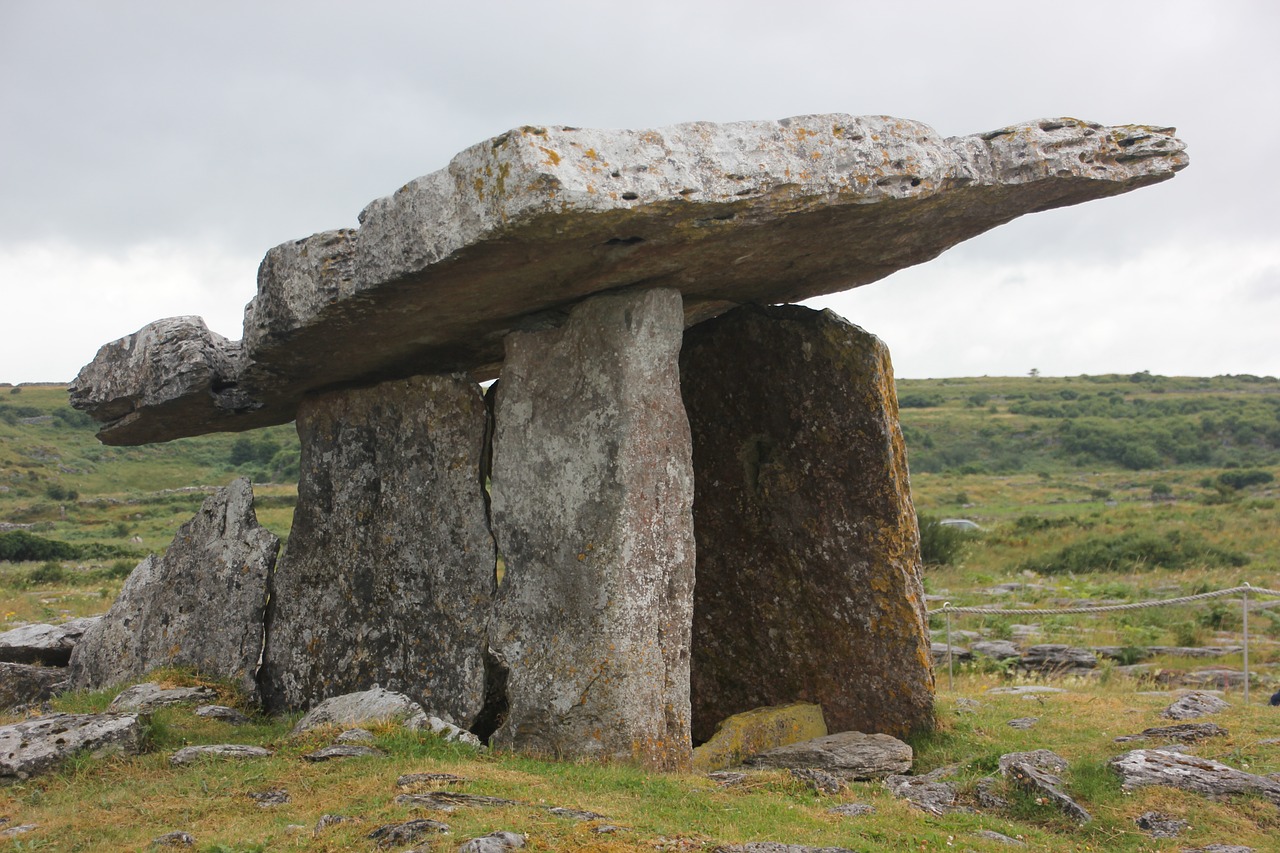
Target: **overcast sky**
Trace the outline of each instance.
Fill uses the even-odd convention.
[[[524,124],[644,128],[695,120],[730,121],[830,112],[885,114],[924,121],[945,135],[971,134],[1039,117],[1070,116],[1111,124],[1175,125],[1188,145],[1192,165],[1171,181],[1116,198],[1025,217],[872,285],[820,301],[887,340],[899,377],[1127,372],[1280,374],[1280,4],[1272,0],[1007,2],[725,1],[545,2],[236,2],[0,0],[0,381],[67,381],[104,344],[161,317],[197,313],[222,335],[238,340],[244,304],[254,295],[256,268],[268,247],[322,230],[355,225],[360,209],[415,177],[441,168],[461,148]]]

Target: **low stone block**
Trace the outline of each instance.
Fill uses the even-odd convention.
[[[58,624],[40,624],[26,625],[0,633],[0,661],[33,665],[37,664],[62,667],[68,664],[74,647],[80,642],[86,631],[99,621],[99,617],[85,617]]]
[[[693,750],[692,769],[696,772],[708,772],[736,766],[749,756],[781,746],[822,737],[828,734],[821,707],[813,704],[795,703],[785,706],[757,709],[732,716],[720,723],[711,739]]]
[[[0,662],[0,711],[43,702],[65,689],[69,685],[65,669],[16,663]]]
[[[908,771],[914,758],[910,745],[888,735],[853,732],[843,732],[803,742],[775,748],[748,758],[744,763],[749,767],[774,769],[811,768],[823,770],[849,780],[875,779]]]
[[[74,754],[87,752],[95,756],[116,753],[130,755],[141,753],[145,740],[142,722],[138,714],[101,714],[97,715],[55,714],[0,727],[0,783],[20,781],[49,771]]]

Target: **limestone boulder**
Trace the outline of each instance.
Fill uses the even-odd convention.
[[[628,760],[655,767],[682,768],[689,762],[689,632],[692,619],[694,551],[691,505],[693,489],[688,425],[681,399],[678,360],[684,323],[678,291],[646,290],[597,297],[577,305],[562,326],[511,335],[495,398],[492,455],[492,525],[505,566],[489,637],[495,666],[505,671],[505,710],[490,745],[548,755]]]
[[[209,701],[216,698],[216,693],[210,688],[201,686],[193,687],[177,687],[167,688],[152,681],[131,686],[114,697],[108,709],[117,712],[130,711],[142,713],[150,713],[163,707]]]
[[[212,676],[230,679],[252,694],[262,647],[269,578],[279,549],[279,539],[257,523],[249,480],[238,479],[208,498],[193,518],[180,527],[164,557],[148,556],[131,574],[107,614],[87,631],[70,659],[72,685],[78,688],[94,689],[135,680],[161,666],[184,666]]]
[[[697,542],[691,685],[694,738],[706,740],[719,720],[752,708],[798,702],[821,704],[829,728],[901,735],[932,726],[934,685],[922,584],[918,535],[888,351],[878,339],[832,313],[795,306],[746,306],[689,329],[681,356],[682,389],[692,432],[695,481],[694,520]]]
[[[21,781],[51,770],[73,755],[87,753],[96,756],[111,754],[138,755],[145,747],[145,734],[142,719],[136,714],[54,714],[0,727],[0,783]]]
[[[888,735],[853,732],[843,732],[803,742],[771,749],[747,759],[744,763],[749,767],[775,769],[798,768],[812,768],[827,771],[845,780],[860,780],[882,778],[891,774],[900,774],[910,770],[914,753],[909,745]]]
[[[813,704],[794,703],[786,706],[756,709],[732,716],[720,723],[711,739],[694,749],[692,757],[692,770],[699,772],[710,772],[738,765],[747,757],[777,747],[822,737],[828,734],[821,707]]]
[[[0,633],[0,662],[4,662],[64,667],[68,664],[73,650],[90,628],[99,621],[99,617],[84,617],[57,624],[34,624],[22,626]]]
[[[336,696],[322,701],[296,723],[292,733],[297,734],[326,726],[349,726],[370,724],[376,722],[403,722],[423,712],[422,707],[408,695],[375,687],[369,690]]]
[[[1175,720],[1186,720],[1219,713],[1230,707],[1225,700],[1211,693],[1200,691],[1193,691],[1177,699],[1161,712],[1162,717]]]
[[[270,250],[259,269],[258,294],[246,310],[242,343],[225,342],[188,317],[162,321],[104,347],[74,382],[73,403],[104,423],[100,438],[110,444],[133,444],[292,420],[299,401],[316,388],[431,372],[471,371],[479,377],[494,376],[503,357],[502,339],[544,311],[557,311],[597,293],[641,285],[680,290],[690,320],[706,317],[734,303],[792,302],[873,282],[1024,214],[1106,197],[1166,180],[1188,163],[1185,147],[1168,128],[1134,125],[1110,127],[1070,118],[1031,121],[972,136],[944,138],[923,123],[890,117],[831,114],[723,124],[698,122],[657,129],[607,131],[565,127],[522,127],[463,150],[443,169],[412,181],[361,211],[358,229],[328,231]]]
[[[1066,760],[1049,750],[1041,749],[1028,752],[1010,753],[1001,756],[998,763],[1002,774],[1021,787],[1037,795],[1037,799],[1055,806],[1070,818],[1082,824],[1092,822],[1092,816],[1067,793],[1061,775],[1069,768]]]
[[[484,697],[485,627],[494,592],[496,556],[488,526],[481,460],[488,415],[480,388],[466,377],[455,375],[392,380],[367,388],[333,391],[306,399],[296,421],[302,448],[298,495],[288,547],[275,573],[260,683],[264,704],[275,710],[305,708],[330,697],[380,687],[412,696],[413,700],[469,726],[480,712]]]
[[[1215,760],[1162,749],[1136,749],[1111,759],[1108,766],[1120,776],[1124,790],[1154,785],[1170,787],[1210,796],[1245,793],[1263,796],[1276,805],[1280,805],[1280,781],[1242,771]]]

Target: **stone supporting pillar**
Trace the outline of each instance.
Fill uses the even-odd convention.
[[[690,438],[679,387],[678,357],[683,329],[682,299],[675,290],[650,290],[598,296],[577,305],[561,328],[508,335],[506,359],[496,392],[492,471],[492,526],[506,567],[490,636],[496,666],[505,668],[507,710],[491,742],[498,747],[557,756],[628,760],[659,768],[683,768],[689,763],[689,653],[694,559]]]
[[[472,726],[483,705],[485,629],[495,586],[495,549],[488,527],[481,464],[487,415],[479,386],[457,374],[388,381],[368,388],[330,392],[304,400],[296,419],[302,447],[298,502],[287,547],[275,574],[260,681],[266,705],[274,709],[306,707],[326,697],[377,686],[407,694],[432,712],[448,714],[461,726]]]
[[[689,329],[681,358],[682,389],[692,432],[696,485],[697,581],[693,622],[692,693],[693,735],[699,741],[709,738],[719,720],[753,708],[799,701],[821,703],[830,731],[854,730],[899,735],[932,725],[933,679],[923,601],[918,538],[888,350],[878,339],[835,315],[796,306],[744,307]]]

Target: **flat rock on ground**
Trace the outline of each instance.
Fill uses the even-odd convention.
[[[147,682],[129,687],[117,695],[107,708],[112,711],[134,711],[142,713],[149,713],[159,708],[171,705],[201,702],[216,698],[216,693],[212,689],[200,686],[192,687],[164,688],[159,683]]]
[[[775,769],[812,768],[826,771],[847,780],[859,780],[874,779],[909,770],[913,756],[911,746],[889,735],[844,732],[773,749],[749,758],[745,763],[750,767]]]
[[[1280,806],[1280,782],[1236,769],[1214,760],[1161,749],[1139,749],[1127,752],[1112,759],[1108,765],[1120,776],[1124,789],[1153,785],[1160,785],[1212,796],[1239,793],[1251,793],[1263,796]]]
[[[1222,699],[1209,693],[1195,691],[1181,697],[1169,706],[1160,715],[1169,719],[1180,720],[1192,719],[1207,715],[1218,713],[1230,707],[1228,703]]]
[[[1071,818],[1081,823],[1092,822],[1092,816],[1063,790],[1063,781],[1060,776],[1068,767],[1066,760],[1049,750],[1042,749],[1029,752],[1013,753],[1000,756],[999,763],[1001,773],[1022,787],[1034,792],[1053,804]]]
[[[325,726],[351,726],[371,724],[377,722],[402,722],[423,711],[422,706],[405,694],[374,687],[370,689],[332,697],[321,702],[299,720],[292,730],[295,735]]]
[[[1225,737],[1229,735],[1228,730],[1212,723],[1185,723],[1173,725],[1149,728],[1136,735],[1122,736],[1115,738],[1115,742],[1120,743],[1146,739],[1165,739],[1188,743],[1193,743],[1213,737]]]
[[[64,760],[74,754],[86,752],[96,756],[113,753],[131,755],[140,753],[144,746],[144,730],[138,714],[55,714],[0,727],[0,782],[23,780],[55,768]]]
[[[507,851],[519,849],[524,847],[527,839],[525,835],[507,831],[496,831],[485,836],[470,839],[457,848],[457,853],[503,853]]]
[[[257,746],[233,744],[214,744],[189,746],[178,750],[170,756],[169,763],[174,766],[183,766],[192,764],[204,758],[213,758],[235,760],[240,760],[271,757],[274,753],[270,750]]]
[[[1020,658],[1020,665],[1027,670],[1065,674],[1095,669],[1098,664],[1097,657],[1091,649],[1074,647],[1063,644],[1041,644],[1031,646],[1023,651]]]
[[[958,789],[953,782],[942,781],[955,773],[956,767],[949,766],[940,768],[920,776],[891,775],[885,778],[885,785],[893,796],[906,800],[914,807],[935,815],[941,815],[957,811],[969,811],[957,803]]]
[[[66,670],[61,668],[5,662],[0,662],[0,711],[41,703],[68,688],[68,680]]]
[[[740,764],[748,756],[780,746],[828,735],[821,705],[807,703],[793,703],[787,705],[756,709],[731,716],[718,724],[712,737],[693,751],[692,768],[697,772],[720,770]]]
[[[0,633],[0,661],[7,662],[62,667],[68,664],[73,650],[80,641],[86,631],[99,621],[101,617],[84,617],[57,624],[35,624],[23,626]]]
[[[343,744],[339,743],[328,746],[300,756],[305,760],[312,762],[319,762],[344,758],[369,757],[377,757],[386,755],[385,752],[376,748],[359,744]]]

